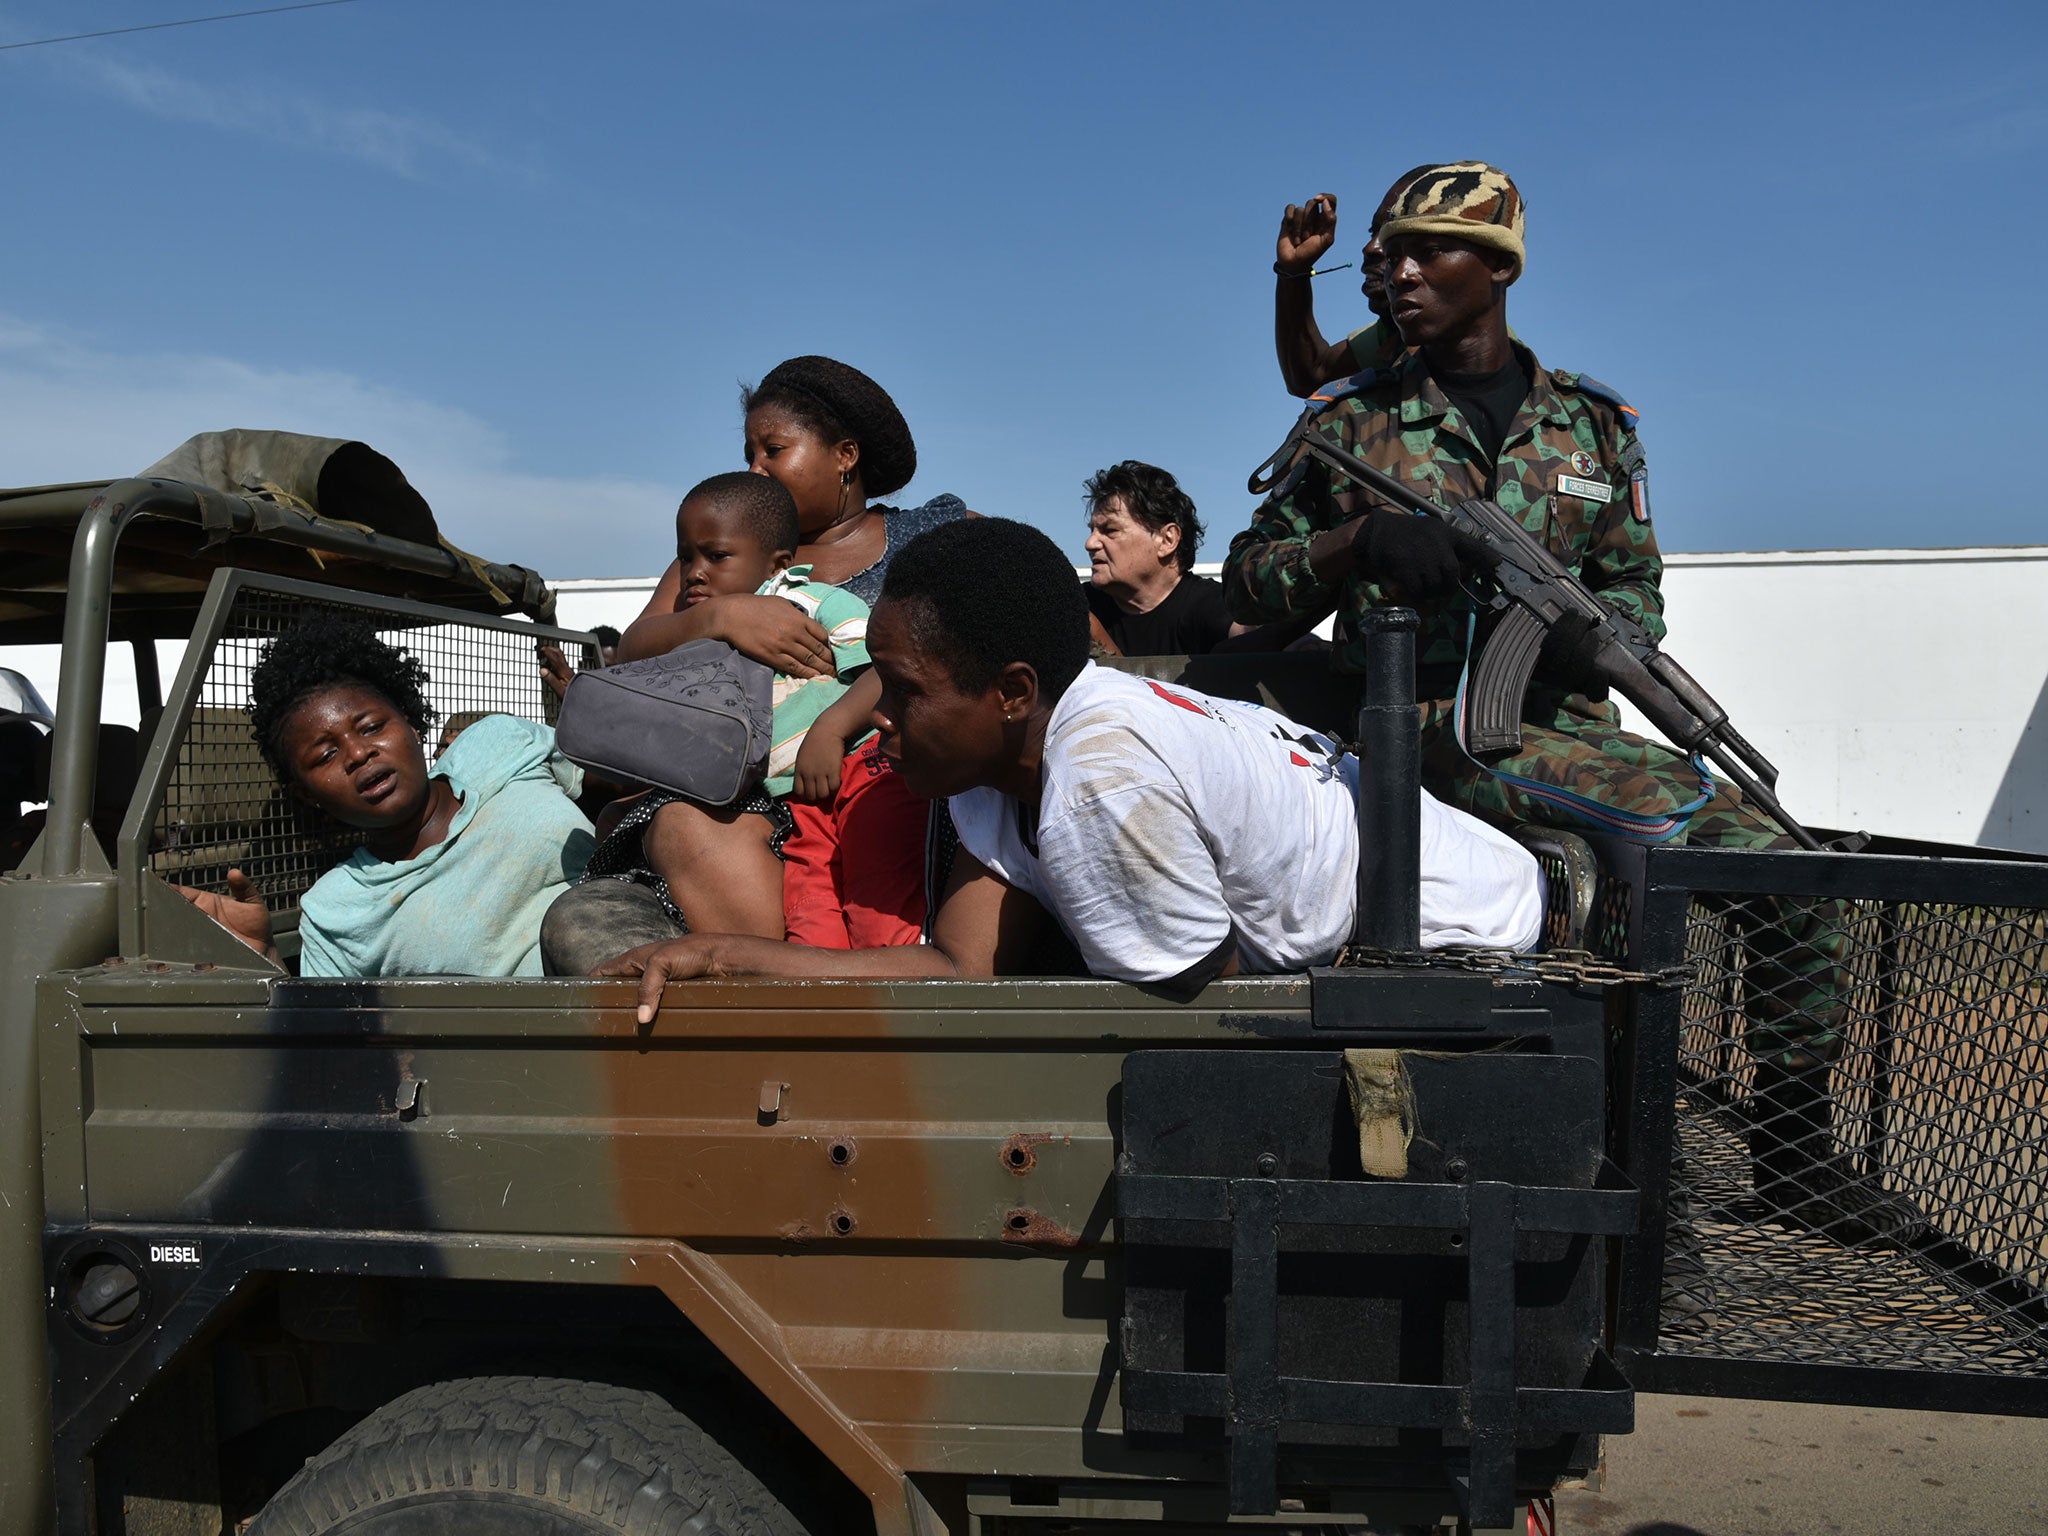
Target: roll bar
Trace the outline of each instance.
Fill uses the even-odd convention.
[[[485,591],[504,606],[544,618],[552,615],[552,593],[534,572],[472,559],[452,549],[403,540],[278,503],[162,479],[127,479],[107,485],[85,505],[74,539],[66,589],[57,721],[53,733],[43,874],[58,880],[84,874],[84,832],[92,800],[117,547],[126,526],[144,515],[189,523],[205,529],[208,545],[238,535],[254,535],[311,550],[349,556]],[[63,491],[23,499],[8,511],[37,520],[62,513]]]

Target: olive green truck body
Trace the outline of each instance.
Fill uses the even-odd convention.
[[[260,643],[320,605],[356,608],[423,654],[444,708],[547,713],[531,655],[549,600],[530,575],[188,487],[134,481],[0,500],[0,531],[69,543],[69,571],[46,621],[66,646],[44,839],[0,889],[0,1423],[0,1519],[9,1531],[440,1530],[389,1487],[314,1524],[272,1502],[305,1462],[406,1393],[631,1392],[677,1409],[775,1503],[693,1528],[909,1533],[1222,1528],[1505,1528],[1560,1480],[1597,1473],[1599,1433],[1626,1432],[1635,1387],[2044,1412],[2042,1173],[2040,951],[2048,865],[1952,850],[1771,857],[1609,851],[1603,875],[1551,864],[1554,906],[1586,887],[1576,930],[1604,959],[1451,966],[1396,962],[1214,984],[1190,1002],[1085,977],[890,984],[749,981],[676,985],[653,1027],[636,1025],[630,985],[580,980],[301,981],[260,960],[176,894],[244,864],[267,892],[289,953],[298,895],[332,855],[291,821],[249,744],[239,701]],[[1937,1233],[1909,1253],[1834,1243],[1751,1209],[1740,1183],[1740,905],[1757,891],[1849,900],[1859,925],[1854,1071],[1844,1067],[1840,1134],[1931,1213]],[[193,636],[145,739],[111,862],[91,821],[109,791],[97,709],[111,637]],[[1659,1332],[1660,1268],[1678,1190],[1722,1288],[1713,1329]],[[1394,1066],[1406,1098],[1379,1128],[1398,1165],[1368,1175],[1344,1052]],[[1195,673],[1313,714],[1335,685],[1284,658],[1265,674]],[[445,1529],[579,1530],[573,1470],[534,1483],[567,1525],[473,1523]],[[157,539],[133,562],[119,546],[139,518]],[[183,584],[148,580],[178,548]]]

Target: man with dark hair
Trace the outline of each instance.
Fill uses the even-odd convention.
[[[1222,975],[1300,970],[1332,960],[1352,929],[1357,861],[1356,762],[1331,741],[1271,711],[1102,669],[1087,662],[1087,610],[1064,554],[1040,531],[1004,519],[955,521],[921,535],[895,557],[868,631],[869,653],[882,688],[874,720],[904,782],[920,795],[949,798],[961,845],[926,946],[844,952],[710,933],[644,946],[599,968],[597,975],[640,975],[640,1018],[652,1019],[667,979],[744,974],[877,978],[972,977],[1019,973],[1047,914],[1056,919],[1093,974],[1191,991]],[[1542,918],[1535,861],[1506,836],[1423,797],[1423,944],[1532,945]]]
[[[1194,504],[1166,469],[1128,459],[1095,474],[1084,483],[1090,532],[1085,545],[1092,569],[1085,591],[1091,614],[1120,654],[1127,656],[1204,655],[1239,631],[1232,623],[1220,584],[1192,571],[1203,528]]]
[[[589,631],[598,643],[601,666],[608,666],[616,664],[618,660],[618,649],[621,639],[621,632],[611,625],[599,624],[592,627]]]

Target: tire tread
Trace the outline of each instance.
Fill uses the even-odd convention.
[[[318,1536],[345,1526],[371,1533],[377,1507],[438,1492],[547,1504],[591,1527],[642,1536],[806,1536],[805,1528],[746,1467],[687,1416],[651,1392],[577,1380],[510,1376],[460,1378],[414,1389],[371,1414],[317,1455],[263,1507],[248,1536]]]

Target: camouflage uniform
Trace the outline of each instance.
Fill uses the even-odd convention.
[[[1347,344],[1355,370],[1364,371],[1390,368],[1404,352],[1398,331],[1391,323],[1377,320],[1349,334]]]
[[[1635,431],[1635,413],[1617,394],[1579,374],[1545,369],[1517,342],[1535,381],[1492,466],[1417,352],[1323,392],[1333,400],[1311,427],[1328,443],[1410,483],[1443,506],[1488,496],[1516,517],[1610,606],[1662,638],[1661,560],[1649,521],[1643,451]],[[1363,613],[1388,599],[1374,582],[1353,574],[1337,593],[1309,567],[1310,540],[1368,509],[1366,500],[1325,466],[1301,458],[1230,546],[1223,577],[1233,618],[1260,625],[1337,604],[1335,665],[1351,672],[1364,669]],[[1698,798],[1701,780],[1683,754],[1622,730],[1614,704],[1535,684],[1525,700],[1523,748],[1489,766],[1635,813],[1667,814]],[[1418,657],[1423,783],[1439,797],[1496,823],[1532,822],[1578,828],[1570,814],[1494,777],[1466,757],[1455,738],[1453,701],[1476,611],[1469,593],[1423,608]],[[1758,954],[1756,1018],[1767,1019],[1786,1045],[1823,1043],[1841,944],[1840,931],[1820,914],[1787,912],[1749,937]],[[1788,848],[1794,840],[1724,783],[1691,821],[1685,839],[1697,847]],[[1560,487],[1561,478],[1580,482],[1581,495]]]

